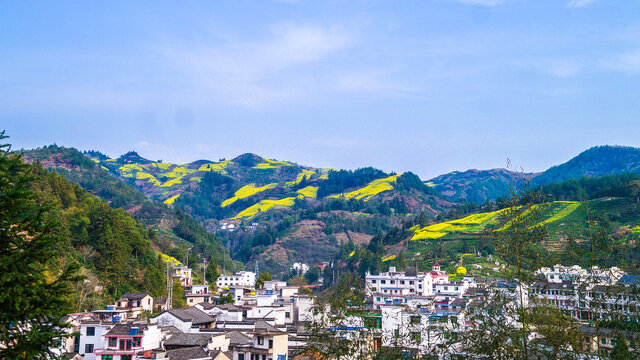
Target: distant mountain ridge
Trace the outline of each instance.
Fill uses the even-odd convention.
[[[450,200],[460,202],[473,202],[481,204],[487,201],[492,201],[509,194],[510,189],[520,187],[530,180],[530,186],[544,185],[584,177],[596,177],[613,174],[640,173],[640,148],[625,146],[617,146],[605,145],[590,148],[564,163],[550,168],[540,173],[528,173],[516,172],[505,169],[477,170],[469,170],[462,172],[453,172],[430,179],[426,183],[434,188]]]

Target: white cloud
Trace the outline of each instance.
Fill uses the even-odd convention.
[[[310,90],[310,84],[317,80],[313,71],[297,71],[298,67],[314,66],[349,46],[353,41],[353,37],[341,28],[337,27],[298,26],[287,24],[272,27],[267,39],[255,42],[227,41],[224,45],[210,46],[176,46],[165,52],[179,72],[184,74],[189,85],[197,84],[200,93],[193,95],[209,102],[215,101],[255,109],[261,109],[277,103],[301,97]]]
[[[611,70],[620,71],[629,74],[640,74],[640,49],[629,53],[617,55],[603,62],[604,67]]]
[[[590,4],[595,2],[597,0],[571,0],[567,5],[567,7],[576,8],[584,7]]]

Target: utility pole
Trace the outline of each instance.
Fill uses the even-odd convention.
[[[204,285],[207,285],[206,272],[207,266],[206,257],[203,256],[203,273]]]
[[[166,305],[167,309],[168,310],[172,309],[173,287],[173,281],[169,262],[167,262],[166,277],[167,275],[167,301]]]

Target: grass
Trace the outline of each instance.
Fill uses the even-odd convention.
[[[181,194],[177,194],[165,200],[163,203],[169,205],[173,204],[175,201]]]
[[[307,186],[307,187],[300,189],[296,192],[299,194],[303,197],[316,198],[317,196],[317,192],[319,187],[311,186]]]
[[[239,213],[231,219],[237,219],[250,218],[258,214],[258,213],[267,211],[272,208],[276,206],[293,206],[295,202],[295,197],[289,197],[284,199],[274,200],[263,200],[256,204],[244,210]]]
[[[378,179],[371,182],[366,186],[357,190],[344,194],[333,195],[327,196],[336,198],[343,197],[347,199],[355,198],[356,199],[361,199],[365,201],[369,201],[372,197],[382,192],[394,189],[391,183],[395,182],[400,175],[393,175],[386,178]]]
[[[234,197],[224,200],[221,204],[222,207],[225,207],[231,204],[240,199],[246,198],[261,192],[267,190],[274,188],[279,184],[273,183],[260,187],[256,187],[254,183],[243,186],[243,187],[238,190],[234,193]]]

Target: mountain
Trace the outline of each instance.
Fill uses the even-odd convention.
[[[432,186],[443,195],[454,201],[461,202],[473,202],[479,204],[494,200],[509,193],[510,189],[515,187],[519,188],[528,180],[535,176],[533,173],[523,173],[511,171],[504,169],[480,170],[473,169],[462,172],[457,171],[441,175],[432,179],[428,180],[427,185]]]
[[[176,249],[175,245],[194,247],[200,252],[207,248],[217,256],[216,261],[225,271],[233,270],[235,263],[229,259],[221,259],[222,243],[227,245],[234,259],[250,266],[257,264],[264,270],[286,275],[290,264],[297,261],[316,263],[330,260],[342,243],[365,244],[377,234],[401,225],[406,218],[418,213],[431,218],[456,204],[442,199],[436,191],[426,186],[414,173],[388,174],[373,168],[366,168],[353,171],[314,168],[289,162],[269,159],[247,153],[230,160],[222,159],[216,162],[201,160],[186,164],[174,164],[148,160],[133,151],[114,159],[95,151],[81,152],[53,145],[24,152],[25,157],[61,174],[109,202],[112,206],[123,208],[156,232],[155,246],[164,253]]]
[[[73,301],[77,311],[98,306],[104,300],[109,301],[125,292],[136,291],[145,291],[158,296],[163,294],[165,283],[163,277],[164,267],[152,248],[152,234],[132,218],[130,214],[121,209],[113,209],[104,201],[87,192],[78,185],[70,183],[63,176],[45,170],[40,164],[32,165],[32,173],[34,177],[30,184],[30,189],[34,192],[39,203],[48,205],[47,216],[57,221],[61,225],[56,231],[61,237],[61,244],[63,256],[62,263],[77,261],[82,267],[82,275],[86,276],[86,280],[76,285]]]
[[[108,160],[107,156],[95,151],[84,154],[75,149],[52,145],[36,149],[22,151],[24,160],[31,163],[39,163],[43,168],[53,171],[65,177],[68,181],[77,184],[90,193],[102,199],[113,208],[120,208],[131,214],[135,219],[154,231],[152,244],[156,250],[172,255],[182,261],[186,260],[186,252],[184,248],[196,248],[197,252],[211,258],[218,264],[225,264],[230,269],[242,268],[242,265],[231,260],[224,245],[192,218],[183,212],[163,205],[149,199],[133,185],[121,180],[110,173],[108,169],[99,165],[97,159]],[[134,153],[128,153],[119,158],[124,162],[148,162]]]
[[[543,185],[566,180],[584,177],[596,177],[611,174],[634,173],[640,173],[640,149],[626,146],[600,146],[593,147],[581,153],[567,162],[550,168],[532,179],[532,183],[536,185]]]
[[[565,163],[553,167],[541,173],[525,173],[515,172],[504,169],[480,170],[470,170],[462,172],[452,172],[431,179],[425,182],[453,202],[473,202],[481,204],[487,201],[492,201],[509,194],[511,188],[519,188],[530,180],[530,186],[539,186],[584,177],[597,177],[611,174],[640,173],[640,148],[621,146],[596,146],[583,152]]]

